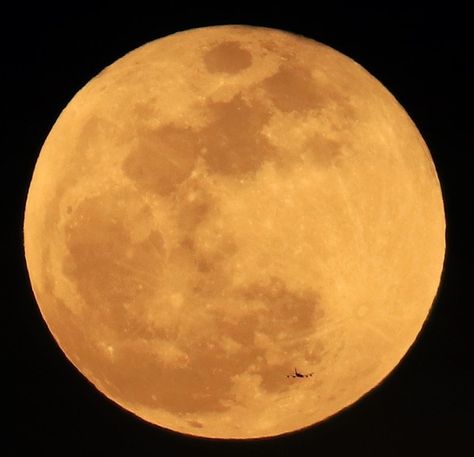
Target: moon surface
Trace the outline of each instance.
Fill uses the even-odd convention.
[[[282,31],[248,26],[217,26],[177,33],[137,48],[102,71],[76,94],[56,121],[40,153],[28,193],[24,225],[25,253],[33,291],[46,323],[66,356],[102,393],[137,416],[165,428],[187,434],[218,438],[256,438],[290,432],[320,422],[358,400],[391,372],[415,340],[429,312],[439,284],[445,249],[445,222],[441,189],[430,154],[414,123],[386,88],[353,60],[320,43]],[[307,377],[293,377],[295,368]]]

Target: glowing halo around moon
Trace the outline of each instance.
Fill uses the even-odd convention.
[[[107,397],[147,421],[181,433],[218,438],[254,438],[291,432],[323,420],[358,400],[391,372],[417,337],[438,289],[445,251],[445,219],[439,182],[428,150],[416,127],[394,97],[371,75],[351,59],[320,43],[278,30],[243,26],[221,26],[184,31],[146,44],[113,63],[77,93],[58,118],[40,153],[28,194],[24,226],[26,260],[34,293],[47,325],[69,360]],[[294,376],[295,368],[306,377]]]

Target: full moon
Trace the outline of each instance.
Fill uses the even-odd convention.
[[[436,171],[426,144],[409,116],[385,87],[353,60],[316,41],[278,30],[246,26],[215,26],[180,32],[149,43],[125,55],[88,82],[63,110],[44,143],[35,167],[27,199],[24,224],[25,257],[35,297],[48,328],[69,360],[105,396],[146,421],[181,433],[204,437],[241,439],[274,436],[316,424],[352,404],[377,385],[394,369],[419,334],[439,287],[445,251],[445,222],[442,196]]]

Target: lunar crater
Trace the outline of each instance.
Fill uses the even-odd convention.
[[[241,43],[234,41],[225,41],[217,44],[204,54],[204,60],[207,70],[211,73],[222,73],[233,74],[238,73],[252,65],[252,53],[243,48]]]

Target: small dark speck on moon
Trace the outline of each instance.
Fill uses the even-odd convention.
[[[188,420],[188,424],[192,426],[192,427],[199,428],[203,428],[203,424],[197,421],[191,420],[189,422]]]

